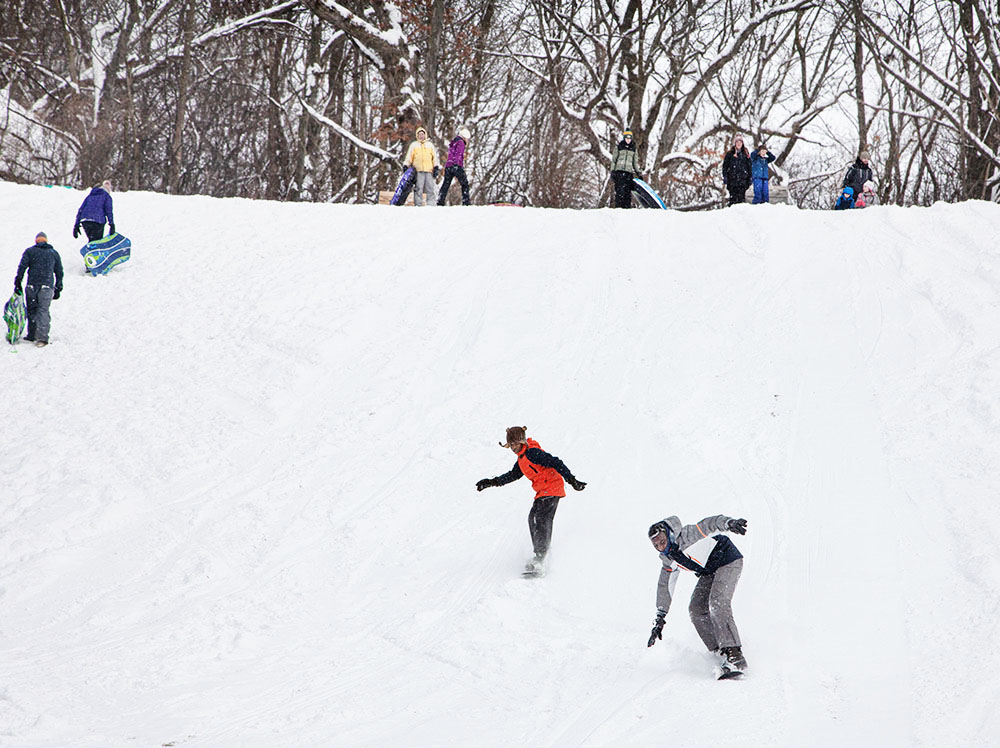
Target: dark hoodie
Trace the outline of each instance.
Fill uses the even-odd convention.
[[[860,195],[863,191],[864,183],[873,179],[873,172],[869,165],[866,165],[859,157],[848,171],[845,177],[842,187],[851,187],[855,196]]]
[[[20,286],[22,278],[27,269],[27,285],[36,287],[49,286],[61,291],[63,284],[63,269],[60,256],[54,248],[47,243],[36,244],[26,249],[23,254],[18,268],[15,280],[15,285]]]

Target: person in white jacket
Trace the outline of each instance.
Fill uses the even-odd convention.
[[[728,536],[717,533],[729,532],[744,535],[747,529],[747,520],[717,515],[708,517],[693,525],[682,525],[678,517],[671,516],[650,526],[648,535],[662,562],[657,591],[657,614],[647,646],[653,646],[661,638],[666,615],[669,610],[677,577],[681,569],[693,571],[699,578],[690,601],[689,612],[694,627],[709,651],[721,656],[723,672],[744,671],[747,664],[742,652],[741,639],[732,614],[732,598],[743,567],[743,556]]]
[[[423,206],[428,204],[435,205],[435,180],[439,171],[439,162],[435,147],[428,139],[428,135],[425,127],[421,126],[416,129],[416,140],[410,145],[404,162],[406,166],[413,166],[416,171],[416,181],[414,191],[414,202],[416,206]]]

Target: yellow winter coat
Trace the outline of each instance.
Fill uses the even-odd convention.
[[[419,140],[413,142],[410,146],[405,159],[405,164],[414,166],[418,172],[429,172],[433,171],[433,167],[438,165],[438,159],[435,148],[428,138],[421,143]]]

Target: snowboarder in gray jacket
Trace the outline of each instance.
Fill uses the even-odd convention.
[[[658,638],[662,640],[662,631],[680,569],[692,570],[698,578],[689,606],[689,613],[695,629],[709,651],[721,656],[723,673],[741,672],[747,668],[742,652],[740,636],[732,614],[731,601],[742,570],[743,556],[732,541],[721,533],[729,532],[746,535],[747,520],[718,515],[708,517],[693,525],[682,525],[677,516],[671,516],[650,526],[648,535],[662,562],[656,597],[657,611],[648,646],[653,646]]]

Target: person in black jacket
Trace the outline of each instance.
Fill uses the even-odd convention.
[[[39,348],[48,344],[50,325],[50,316],[49,309],[51,301],[60,297],[63,284],[63,270],[60,255],[48,242],[45,232],[39,232],[35,239],[35,245],[25,250],[20,261],[14,283],[14,292],[22,295],[22,280],[27,270],[27,285],[25,291],[26,312],[28,321],[28,333],[26,340],[35,342]]]
[[[506,442],[499,445],[512,450],[519,457],[511,470],[503,475],[479,480],[475,486],[479,492],[486,488],[505,485],[525,476],[529,478],[535,491],[535,497],[529,517],[529,528],[533,545],[534,557],[528,561],[525,567],[525,573],[533,576],[540,575],[543,571],[544,560],[550,545],[554,517],[560,498],[565,496],[564,481],[572,486],[575,491],[582,491],[587,484],[579,481],[559,458],[542,450],[538,442],[526,437],[526,427],[517,426],[506,429]]]
[[[870,166],[870,157],[868,151],[861,151],[856,161],[849,169],[842,184],[842,188],[851,187],[855,198],[863,193],[865,182],[873,181],[873,172]]]
[[[741,136],[736,136],[731,149],[726,153],[722,167],[723,181],[729,193],[729,206],[745,202],[745,194],[751,183],[751,166],[750,155]]]

